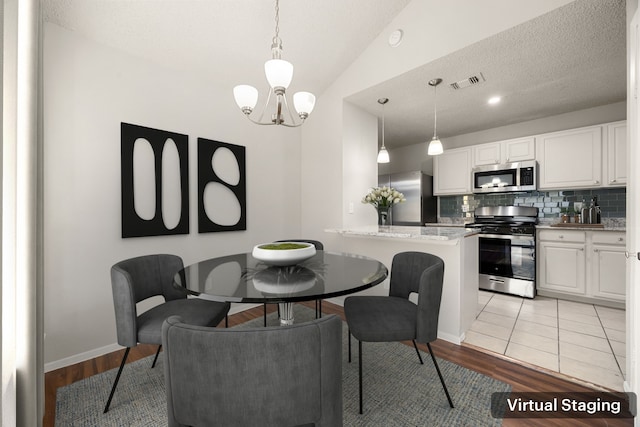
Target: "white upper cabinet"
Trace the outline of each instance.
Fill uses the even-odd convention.
[[[489,165],[501,163],[501,144],[498,142],[492,143],[481,144],[473,146],[473,166]]]
[[[472,155],[471,148],[467,147],[457,149],[445,150],[444,153],[433,158],[434,166],[434,195],[446,195],[467,194],[471,194],[471,159]]]
[[[508,163],[535,159],[535,141],[534,137],[527,137],[477,145],[473,146],[473,166],[477,166],[497,164]]]
[[[604,152],[606,156],[606,177],[605,186],[622,186],[626,185],[627,179],[627,140],[627,130],[626,121],[622,121],[607,124],[605,132],[606,140],[606,149]]]
[[[602,133],[603,126],[587,127],[551,133],[536,136],[536,158],[538,162],[539,189],[595,188],[602,185],[603,143]]]

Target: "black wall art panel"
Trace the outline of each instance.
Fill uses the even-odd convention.
[[[121,186],[122,208],[122,238],[184,234],[189,234],[188,150],[188,136],[182,134],[125,123],[121,123]]]
[[[245,147],[202,138],[198,138],[198,233],[246,230],[246,184]]]

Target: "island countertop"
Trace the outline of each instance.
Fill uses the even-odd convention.
[[[478,230],[469,229],[453,226],[430,226],[426,227],[414,226],[376,226],[359,227],[351,229],[327,229],[326,232],[338,233],[347,236],[364,236],[390,238],[411,239],[418,240],[453,241],[462,238],[477,234]]]

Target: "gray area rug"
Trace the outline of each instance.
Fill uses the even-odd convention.
[[[450,409],[429,353],[423,354],[424,365],[420,365],[414,349],[401,343],[363,343],[364,363],[364,415],[358,414],[358,376],[357,341],[353,339],[352,363],[347,363],[347,326],[343,323],[343,401],[345,426],[393,427],[422,426],[500,426],[503,420],[492,418],[490,411],[491,393],[496,392],[507,392],[512,389],[509,385],[444,360],[438,358],[439,365],[455,405],[455,409]],[[144,426],[155,427],[167,425],[163,370],[163,359],[161,354],[155,369],[150,369],[153,356],[126,365],[108,413],[101,413],[118,369],[93,376],[58,389],[56,407],[56,426]],[[296,322],[313,319],[314,311],[300,305],[295,305]],[[261,327],[263,321],[260,317],[237,327]],[[270,324],[277,324],[277,319],[273,313],[268,319]]]

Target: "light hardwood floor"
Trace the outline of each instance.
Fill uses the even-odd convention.
[[[460,346],[438,339],[432,346],[436,356],[509,384],[514,392],[588,392],[594,390],[582,384],[514,362],[504,357],[497,357],[487,352],[480,351],[470,346]],[[118,367],[125,350],[121,350],[80,363],[45,373],[45,406],[44,427],[54,427],[55,415],[56,390],[61,387],[90,376]],[[633,419],[578,419],[547,418],[543,419],[505,419],[503,423],[504,427],[526,426],[633,426]],[[262,306],[229,316],[229,326],[240,324],[263,315]],[[140,345],[131,350],[128,363],[155,353],[156,346]],[[336,314],[344,319],[343,307],[324,301],[323,306],[323,314]],[[304,303],[310,308],[314,309],[314,303]],[[275,305],[269,305],[269,311],[275,311]],[[420,345],[422,350],[428,351],[425,345]]]

